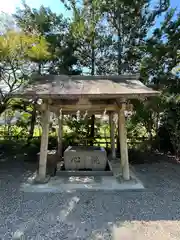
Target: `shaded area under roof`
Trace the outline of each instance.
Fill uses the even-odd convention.
[[[64,75],[48,75],[46,76],[39,76],[33,79],[27,86],[23,88],[19,91],[15,93],[15,97],[20,97],[29,98],[38,97],[43,99],[47,98],[60,99],[75,99],[82,96],[87,96],[90,98],[105,98],[103,99],[112,98],[119,98],[117,97],[131,98],[139,96],[154,96],[159,94],[159,92],[145,86],[139,79],[139,75],[128,75],[106,76],[88,76],[76,75],[72,76]]]

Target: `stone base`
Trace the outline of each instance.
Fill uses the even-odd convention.
[[[48,183],[44,182],[42,182],[47,184],[40,185],[43,183],[41,182],[40,181],[41,184],[35,184],[23,183],[21,186],[21,191],[28,192],[69,192],[78,190],[85,191],[102,191],[100,190],[107,191],[124,191],[143,190],[144,188],[143,184],[142,183],[136,176],[135,172],[133,173],[130,169],[130,176],[131,176],[129,181],[126,181],[122,178],[121,174],[119,174],[112,176],[65,176],[61,176],[52,177]]]
[[[22,184],[20,190],[24,192],[55,192],[59,193],[64,192],[70,192],[79,190],[82,191],[126,191],[143,190],[144,188],[143,184],[141,182],[132,180],[128,181],[124,181],[119,180],[112,176],[96,177],[91,177],[87,176],[81,177],[73,176],[75,177],[57,177],[51,178],[49,182],[46,184],[41,185],[39,184],[28,184],[26,183]]]
[[[35,184],[45,184],[49,182],[50,178],[49,174],[48,176],[47,176],[44,178],[43,179],[38,176],[35,178],[34,183]]]
[[[51,177],[49,176],[51,175],[48,175],[44,178],[43,179],[41,178],[40,177],[37,173],[38,172],[35,172],[32,177],[28,178],[28,182],[27,180],[28,183],[33,185],[34,184],[44,184],[48,183]]]
[[[64,170],[62,166],[62,162],[58,163],[57,165],[57,169],[56,176],[62,177],[77,176],[113,176],[113,174],[110,162],[109,161],[108,159],[107,161],[107,165],[106,170],[103,171],[95,170],[90,171],[86,170]]]
[[[75,172],[61,171],[54,177],[47,176],[46,179],[40,179],[37,174],[30,178],[34,180],[30,184],[30,182],[22,184],[21,189],[22,191],[29,192],[33,191],[34,192],[58,192],[82,190],[88,190],[97,191],[101,190],[106,191],[110,191],[143,190],[144,188],[143,184],[136,175],[136,171],[135,171],[130,164],[130,180],[127,181],[123,179],[122,174],[122,170],[120,164],[120,159],[118,159],[109,162],[110,171],[107,171],[107,173],[111,173],[111,175],[102,175],[96,172],[95,176],[90,175],[88,176],[88,172],[84,171],[84,172],[79,171]],[[45,184],[42,186],[39,184]]]

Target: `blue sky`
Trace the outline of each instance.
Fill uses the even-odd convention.
[[[32,7],[37,8],[41,5],[43,4],[44,6],[49,7],[53,10],[52,11],[59,13],[63,13],[64,15],[68,17],[70,15],[69,12],[66,11],[63,5],[60,0],[26,0],[26,3]],[[1,0],[0,7],[0,11],[1,11],[9,13],[14,13],[16,8],[21,6],[21,0]],[[177,7],[179,11],[180,9],[180,0],[170,0],[172,8],[173,7]]]
[[[42,5],[46,6],[44,7],[49,7],[51,8],[53,12],[62,13],[66,16],[68,17],[70,15],[69,13],[64,7],[60,0],[26,0],[26,3],[30,6],[34,8],[38,8]],[[0,6],[0,12],[2,11],[8,13],[14,13],[17,7],[21,7],[21,0],[0,0],[1,1]]]

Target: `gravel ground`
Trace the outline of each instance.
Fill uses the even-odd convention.
[[[62,240],[67,239],[71,240],[90,239],[139,240],[143,239],[150,240],[161,240],[180,240],[180,234],[180,165],[164,162],[155,164],[150,164],[136,165],[135,168],[139,177],[145,185],[146,189],[142,191],[122,192],[106,191],[108,192],[98,191],[90,191],[55,193],[25,193],[19,191],[20,185],[34,171],[34,167],[31,165],[4,163],[0,165],[0,240],[12,239],[53,240],[59,239]]]

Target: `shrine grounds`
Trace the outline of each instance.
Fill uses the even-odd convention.
[[[138,177],[143,183],[146,189],[138,191],[77,191],[56,193],[48,192],[27,192],[21,191],[21,186],[34,171],[37,165],[33,163],[26,163],[22,160],[15,161],[12,159],[5,160],[1,159],[0,168],[0,239],[4,240],[9,239],[30,239],[34,240],[65,239],[75,240],[76,239],[120,239],[121,235],[128,237],[124,239],[147,239],[180,240],[180,165],[174,161],[168,160],[155,161],[151,163],[138,164],[134,165]]]

